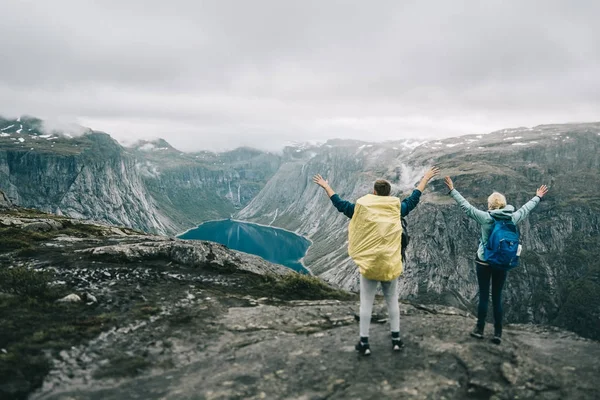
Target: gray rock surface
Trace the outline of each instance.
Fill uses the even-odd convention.
[[[193,318],[188,312],[198,304],[201,315],[203,307],[218,298],[236,305],[251,303],[245,296],[250,293],[258,297],[271,293],[279,278],[296,274],[286,267],[269,263],[258,257],[233,251],[215,243],[177,240],[171,238],[141,234],[130,229],[99,225],[15,208],[0,216],[0,322],[4,328],[0,333],[0,346],[6,350],[6,356],[0,355],[0,398],[24,399],[48,377],[53,388],[57,384],[53,377],[58,376],[61,388],[66,379],[73,383],[74,379],[97,380],[104,386],[104,378],[137,375],[137,369],[155,364],[160,369],[173,365],[179,354],[172,355],[169,347],[165,356],[159,345],[153,347],[151,359],[136,358],[138,353],[147,347],[145,340],[162,332],[164,346],[173,346],[169,328],[172,324],[185,326]],[[67,375],[62,376],[60,362],[72,369]],[[130,358],[141,366],[129,369]],[[81,363],[87,363],[84,371],[79,370]],[[195,334],[197,327],[190,327],[190,333]],[[130,334],[140,331],[142,338]],[[51,363],[60,363],[52,370]],[[211,314],[219,310],[207,310]],[[159,320],[161,325],[152,324]]]
[[[4,209],[9,208],[13,205],[12,204],[4,192],[0,191],[0,209]]]
[[[594,399],[600,389],[596,377],[600,370],[600,345],[563,332],[539,330],[533,333],[529,326],[515,326],[507,330],[506,339],[502,346],[470,338],[467,333],[474,323],[473,318],[452,309],[432,314],[407,304],[401,305],[403,337],[407,347],[399,354],[392,352],[386,324],[373,325],[371,340],[373,355],[368,358],[358,356],[353,348],[358,328],[352,315],[359,305],[354,302],[331,302],[313,301],[267,305],[261,304],[227,308],[210,320],[196,321],[212,326],[215,332],[200,340],[190,332],[180,338],[171,349],[165,350],[163,343],[155,342],[146,349],[148,353],[177,358],[176,368],[141,375],[135,378],[102,381],[80,377],[82,369],[94,368],[93,362],[69,362],[81,358],[85,348],[64,355],[51,379],[47,380],[44,389],[31,399],[111,399],[134,398],[157,399],[258,399],[265,398],[300,399],[371,399],[390,398],[435,399],[495,398],[500,399],[560,399],[567,398]],[[144,325],[123,328],[118,346],[125,346],[152,329],[160,329],[161,321],[157,319]],[[217,308],[222,299],[192,303],[191,307]]]
[[[92,259],[115,260],[122,262],[135,262],[146,259],[162,259],[179,264],[198,268],[208,265],[226,267],[230,265],[239,270],[260,274],[284,274],[293,273],[288,268],[268,262],[259,257],[239,252],[232,251],[221,245],[209,242],[176,240],[164,237],[157,237],[144,236],[135,238],[132,244],[130,239],[114,245],[89,248],[81,250],[75,250],[76,253],[85,253],[90,255]]]
[[[600,344],[556,328],[531,325],[508,325],[502,346],[477,340],[467,335],[476,320],[466,311],[445,306],[401,302],[401,333],[407,347],[400,353],[392,352],[383,300],[376,301],[371,333],[372,357],[359,357],[353,349],[358,333],[356,297],[330,289],[314,278],[307,280],[285,268],[206,242],[190,242],[140,234],[122,227],[117,235],[111,227],[96,225],[83,226],[65,218],[57,218],[63,228],[34,235],[26,250],[0,251],[0,271],[26,268],[38,274],[52,274],[52,288],[83,297],[85,302],[44,306],[42,301],[17,301],[20,295],[0,299],[25,308],[14,314],[3,308],[2,322],[24,333],[33,321],[31,332],[14,338],[0,331],[0,370],[5,374],[16,372],[6,367],[15,363],[22,368],[11,380],[0,375],[0,394],[6,398],[53,399],[272,399],[379,399],[383,398],[446,399],[487,398],[492,399],[595,399],[600,389]],[[27,225],[30,219],[43,220],[44,216],[13,214],[1,216],[18,222],[1,228],[23,233],[25,241],[32,233],[18,227]],[[48,369],[40,376],[37,371],[43,367]],[[49,364],[37,363],[42,356]],[[37,307],[46,307],[41,316]]]

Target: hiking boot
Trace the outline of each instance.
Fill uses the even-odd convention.
[[[356,344],[355,349],[361,354],[367,356],[371,354],[370,347],[371,346],[367,343],[364,343],[360,341]]]
[[[502,340],[502,332],[497,332],[499,331],[495,332],[494,337],[490,340],[495,344],[501,344]]]
[[[398,338],[399,339],[392,339],[392,347],[393,351],[399,351],[403,349],[404,348],[404,344],[402,340]]]
[[[478,326],[476,326],[472,332],[469,334],[473,337],[474,337],[478,339],[482,339],[484,338],[483,336],[484,330]]]

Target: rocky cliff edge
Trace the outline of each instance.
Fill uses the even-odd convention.
[[[355,295],[333,289],[315,278],[298,275],[287,269],[213,243],[184,241],[144,234],[128,229],[86,223],[29,210],[11,208],[0,212],[0,392],[0,398],[63,399],[379,399],[384,398],[445,399],[595,399],[600,392],[600,344],[557,329],[531,325],[508,325],[502,346],[469,338],[467,333],[474,323],[473,316],[453,308],[401,303],[401,332],[407,347],[399,354],[391,351],[384,305],[378,301],[373,320],[371,342],[374,355],[361,359],[353,350],[358,330],[355,314],[359,307]]]

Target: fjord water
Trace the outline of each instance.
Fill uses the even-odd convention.
[[[307,269],[302,265],[301,260],[305,255],[310,243],[306,238],[285,230],[249,223],[231,220],[220,220],[206,222],[193,229],[179,236],[180,239],[205,240],[222,244],[232,249],[256,255],[261,257],[268,261],[286,266],[302,273],[308,273]]]

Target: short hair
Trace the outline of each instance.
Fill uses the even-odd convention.
[[[391,185],[389,181],[383,179],[379,179],[375,181],[374,186],[375,193],[380,196],[389,196],[391,192]]]
[[[488,198],[488,209],[491,210],[504,208],[507,204],[505,196],[500,193],[496,192],[493,192]]]

